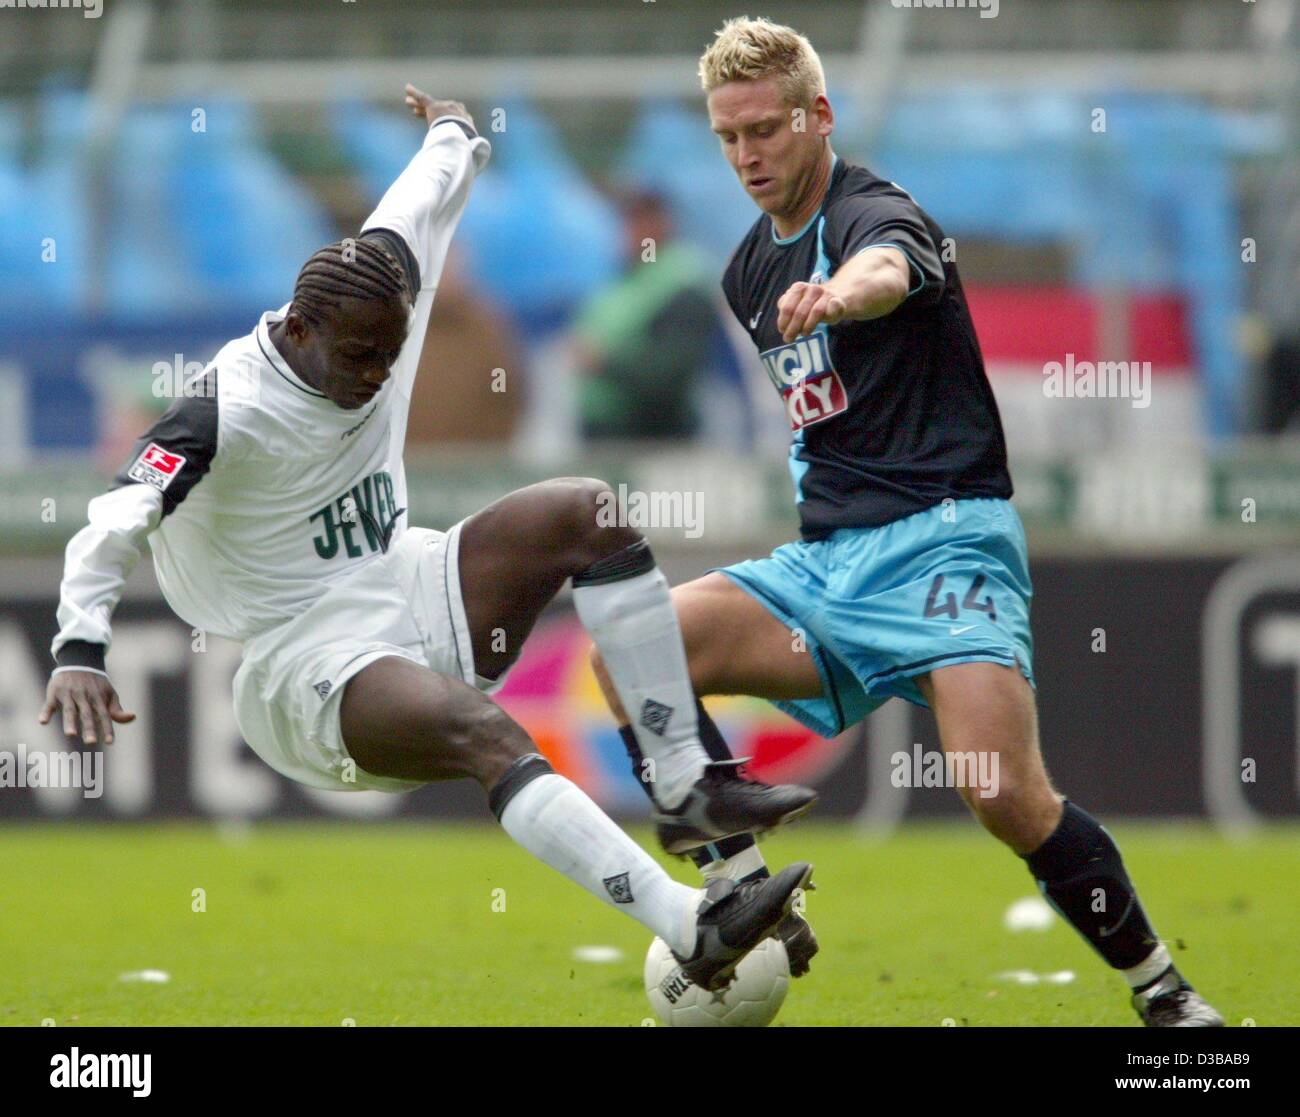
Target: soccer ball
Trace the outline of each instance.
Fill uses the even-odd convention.
[[[675,1027],[760,1027],[768,1025],[776,1016],[786,997],[790,982],[790,973],[786,947],[779,939],[767,938],[741,960],[729,985],[719,992],[711,993],[690,982],[663,939],[655,938],[648,951],[644,969],[645,988],[652,1007],[664,1025]]]

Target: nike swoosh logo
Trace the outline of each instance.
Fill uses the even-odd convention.
[[[761,310],[749,320],[749,325],[751,329],[755,329],[763,313]]]
[[[1133,907],[1135,897],[1131,896],[1130,897],[1123,914],[1114,926],[1110,928],[1101,927],[1098,929],[1100,938],[1108,938],[1122,928],[1126,921]]]
[[[960,635],[976,627],[976,625],[968,625],[963,627],[950,627],[950,635]]]

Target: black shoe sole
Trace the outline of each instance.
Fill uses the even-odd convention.
[[[774,936],[785,945],[792,978],[800,978],[810,972],[811,961],[819,951],[819,944],[809,923],[804,919],[800,919],[789,934],[782,934],[780,930]]]
[[[701,847],[743,834],[764,834],[800,818],[814,807],[819,800],[816,796],[805,804],[786,812],[777,818],[765,824],[751,825],[725,833],[714,835],[702,835],[698,829],[688,825],[669,822],[659,822],[656,827],[658,839],[663,849],[671,855],[684,856]]]

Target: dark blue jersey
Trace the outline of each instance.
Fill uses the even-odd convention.
[[[762,215],[738,247],[723,277],[723,288],[732,309],[758,347],[764,366],[784,402],[793,433],[790,460],[804,539],[821,539],[840,527],[878,526],[936,505],[949,497],[1010,497],[1012,490],[1001,423],[952,254],[939,252],[945,234],[902,188],[838,158],[822,208],[804,229],[789,238],[777,239],[770,217]],[[870,246],[898,247],[909,260],[912,285],[907,299],[889,315],[870,321],[847,321],[785,344],[777,328],[777,301],[796,282],[824,282],[846,261]]]

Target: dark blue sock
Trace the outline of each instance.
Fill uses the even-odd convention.
[[[1146,960],[1159,941],[1144,913],[1115,844],[1104,828],[1086,812],[1066,799],[1062,818],[1055,831],[1037,850],[1024,858],[1045,896],[1112,967],[1126,970]]]

